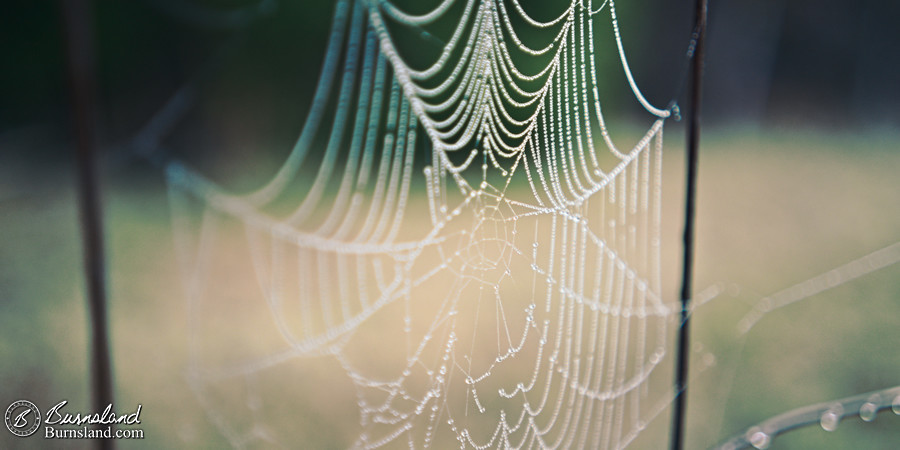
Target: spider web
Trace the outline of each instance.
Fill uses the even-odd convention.
[[[542,447],[617,448],[629,445],[669,403],[673,395],[666,376],[656,383],[679,309],[660,294],[660,213],[663,125],[671,111],[654,108],[639,91],[625,58],[614,3],[573,2],[548,22],[534,19],[515,1],[445,0],[429,13],[412,14],[388,2],[338,0],[319,83],[300,137],[285,162],[264,186],[248,194],[234,194],[177,161],[166,165],[177,243],[191,316],[190,381],[209,415],[234,446],[287,442],[267,414],[282,414],[284,392],[271,392],[314,365],[336,366],[351,388],[359,423],[348,445],[368,448],[393,445],[416,447]],[[617,147],[608,132],[599,97],[594,27],[599,20],[611,25],[621,66],[635,98],[652,119],[642,138],[631,148]],[[435,58],[423,64],[415,48],[438,48]],[[450,35],[427,31],[435,23],[455,23]],[[327,408],[335,399],[325,396],[310,408]],[[328,136],[323,150],[316,145],[321,136]]]

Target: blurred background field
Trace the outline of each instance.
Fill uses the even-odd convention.
[[[900,384],[900,340],[896,335],[900,313],[900,266],[893,265],[768,314],[746,336],[739,336],[737,322],[763,297],[900,241],[900,112],[894,108],[900,88],[892,81],[898,60],[888,57],[900,42],[886,22],[896,6],[873,1],[855,3],[792,1],[712,5],[706,118],[700,161],[696,288],[718,287],[723,292],[695,312],[693,367],[710,367],[694,374],[690,382],[688,448],[706,448],[769,417],[797,407]],[[187,385],[189,315],[175,256],[166,188],[160,170],[131,155],[129,140],[170,94],[187,79],[200,79],[199,100],[167,143],[176,155],[196,164],[240,190],[255,185],[279,165],[303,121],[321,61],[330,2],[289,2],[245,31],[196,25],[146,1],[127,5],[109,2],[95,5],[103,185],[116,402],[126,410],[141,402],[146,440],[118,443],[126,448],[221,447],[228,444]],[[2,406],[23,397],[43,406],[66,398],[75,410],[89,410],[86,305],[58,12],[52,3],[22,2],[0,20],[14,69],[0,75],[0,401]],[[351,385],[334,362],[298,360],[286,367],[275,386],[291,385],[268,425],[309,448],[344,447],[353,442],[358,425]],[[625,35],[634,68],[649,98],[665,99],[674,89],[689,24],[689,2],[648,2],[620,5]],[[664,293],[675,298],[678,286],[683,187],[683,124],[669,122],[665,146],[663,241]],[[777,438],[772,448],[890,448],[900,440],[900,418],[886,410],[872,424],[849,418],[831,433],[814,426]],[[617,71],[607,82],[611,105],[624,111],[609,124],[615,137],[632,144],[644,126],[629,105]],[[635,448],[649,448],[668,426],[667,410]],[[43,447],[41,440],[16,439],[0,432],[0,447]],[[203,64],[224,45],[233,46],[215,66]],[[258,422],[244,404],[248,427]],[[56,442],[79,449],[90,442]]]
[[[700,185],[698,287],[721,285],[725,292],[699,309],[695,321],[695,356],[714,354],[716,364],[691,378],[689,446],[706,447],[762,419],[804,405],[895,385],[900,364],[895,334],[900,307],[900,269],[894,265],[767,315],[741,340],[736,323],[760,298],[895,242],[900,218],[894,205],[900,204],[895,168],[899,166],[898,136],[887,134],[866,135],[712,130],[707,134]],[[188,313],[174,254],[165,187],[159,174],[138,164],[105,174],[111,313],[117,404],[143,403],[147,440],[122,443],[127,446],[220,446],[225,444],[187,385]],[[23,397],[44,405],[63,397],[75,405],[87,405],[86,328],[77,224],[70,167],[34,166],[23,161],[4,160],[4,180],[30,175],[14,187],[4,186],[3,269],[2,361],[3,402]],[[285,372],[310,383],[294,383],[288,435],[298,439],[317,439],[315,448],[347,443],[358,422],[354,411],[328,409],[327,404],[348,405],[349,381],[338,382],[339,367],[317,365],[330,376],[309,372],[300,361]],[[900,419],[886,410],[871,424],[853,418],[830,434],[816,427],[778,438],[775,448],[887,448],[900,437]],[[664,263],[669,293],[675,291],[680,194],[678,176],[681,164],[678,136],[671,136],[666,155]]]

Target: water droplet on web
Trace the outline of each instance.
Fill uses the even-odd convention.
[[[261,409],[262,405],[261,398],[257,395],[249,395],[246,402],[249,409],[253,411],[257,411]]]
[[[859,411],[859,415],[861,419],[867,422],[873,421],[876,417],[878,409],[878,404],[868,401],[861,406]]]
[[[256,424],[253,428],[253,435],[262,440],[271,443],[276,442],[273,435],[269,428],[264,425],[260,424]]]
[[[759,449],[766,449],[770,446],[771,442],[771,438],[768,434],[762,431],[759,427],[755,427],[748,430],[747,435],[747,439],[754,448]]]
[[[840,421],[842,412],[841,408],[838,404],[837,406],[830,408],[822,414],[820,420],[820,424],[823,429],[830,432],[836,430]]]

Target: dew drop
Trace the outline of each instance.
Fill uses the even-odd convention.
[[[839,408],[832,407],[823,413],[820,419],[820,424],[823,429],[830,432],[836,430],[841,418],[841,412]]]
[[[272,434],[266,426],[259,424],[253,426],[254,427],[252,432],[254,436],[259,438],[264,441],[266,441],[270,443],[274,443],[274,438]]]
[[[753,447],[757,449],[766,449],[770,446],[771,442],[771,438],[768,434],[763,431],[758,427],[754,427],[747,431],[748,440]]]
[[[250,395],[247,399],[247,405],[249,409],[253,411],[257,411],[261,409],[262,405],[262,401],[259,396],[255,395]]]
[[[868,422],[872,422],[876,417],[878,409],[878,405],[870,401],[868,401],[860,407],[859,414],[860,418],[864,421]]]

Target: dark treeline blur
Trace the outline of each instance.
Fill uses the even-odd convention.
[[[900,32],[894,23],[900,15],[900,2],[875,0],[849,2],[814,0],[791,0],[713,1],[711,7],[708,100],[710,119],[743,120],[767,123],[787,122],[801,124],[808,122],[829,127],[897,126],[900,122],[900,112],[894,107],[900,99],[900,84],[896,75],[900,70]]]
[[[284,147],[298,134],[319,73],[333,7],[332,1],[210,0],[145,0],[126,2],[96,0],[91,3],[96,57],[96,81],[101,141],[106,149],[128,141],[179,87],[192,80],[198,86],[199,100],[183,120],[192,133],[181,133],[179,146],[232,147]],[[705,96],[705,122],[710,125],[801,126],[855,129],[896,127],[900,122],[900,86],[898,82],[900,33],[894,23],[900,15],[900,2],[869,0],[842,2],[834,0],[711,0]],[[67,90],[61,13],[58,2],[18,0],[5,3],[0,25],[4,62],[0,77],[0,136],[31,129],[50,130],[67,137]],[[663,106],[681,89],[693,12],[693,0],[620,0],[616,5],[626,52],[639,85],[651,102]],[[540,18],[549,18],[566,8],[547,1],[522,1],[524,8]],[[597,16],[597,39],[612,39],[606,11]],[[398,1],[398,5],[421,13],[440,1]],[[608,80],[610,91],[621,97],[630,94],[620,75]],[[615,54],[603,60],[615,62]]]

